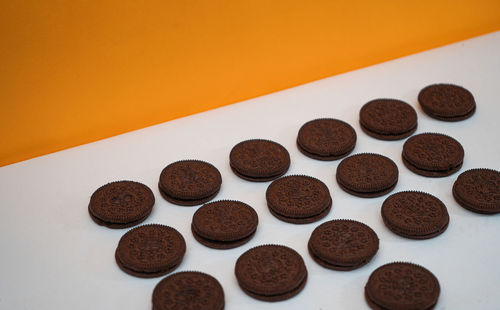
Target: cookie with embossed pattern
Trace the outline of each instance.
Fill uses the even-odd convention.
[[[475,113],[476,107],[476,103],[472,94],[466,89],[457,85],[447,84],[435,84],[426,87],[419,92],[418,99],[423,111],[431,117],[437,119],[445,121],[458,121],[466,119],[470,117]]]
[[[238,176],[248,181],[263,182],[274,180],[284,174],[288,169],[290,165],[290,157],[288,151],[281,145],[273,141],[258,139],[248,140],[239,143],[233,147],[230,153],[230,165],[234,173]]]
[[[329,221],[322,224],[315,229],[311,235],[308,244],[308,249],[311,256],[318,264],[326,268],[343,271],[347,271],[356,269],[368,263],[375,255],[379,248],[379,240],[377,234],[368,226],[362,223],[352,220],[346,220],[342,219]]]
[[[365,198],[378,197],[386,194],[393,190],[398,180],[399,171],[397,165],[390,159],[382,155],[367,153],[361,153],[345,158],[339,165],[336,172],[336,178],[338,183],[343,190],[353,195]]]
[[[239,285],[242,290],[250,296],[260,300],[273,302],[288,299],[298,294],[305,286],[307,279],[307,269],[301,256],[294,250],[288,247],[279,245],[262,245],[253,248],[242,254],[238,259],[235,266],[235,274]]]
[[[150,214],[155,202],[155,198],[150,188],[143,184],[132,181],[116,181],[102,186],[92,194],[88,207],[89,215],[97,224],[112,228],[127,228],[138,224],[144,221]]]
[[[171,227],[158,224],[150,224],[137,227],[129,231],[121,237],[115,252],[115,259],[119,267],[125,272],[131,275],[144,278],[151,278],[164,275],[174,270],[181,262],[184,256],[186,250],[186,246],[184,238],[178,231]]]
[[[406,167],[413,172],[420,175],[428,177],[446,177],[456,172],[462,167],[464,156],[464,150],[461,144],[456,140],[444,134],[430,133],[423,133],[410,137],[405,143],[403,147],[402,160]]]
[[[321,160],[327,161],[339,159],[344,157],[351,153],[355,146],[357,138],[355,130],[347,123],[337,119],[323,118],[325,119],[318,119],[307,122],[301,127],[298,133],[297,142],[298,149],[305,155],[311,158]]]
[[[500,172],[492,169],[479,168],[481,169],[473,169],[466,171],[459,175],[453,186],[453,195],[456,201],[463,207],[473,212],[485,214],[493,214],[500,213]]]
[[[196,240],[206,246],[217,249],[228,249],[237,247],[246,243],[254,236],[258,225],[258,215],[252,207],[240,201],[222,200],[205,204],[194,213],[191,227],[192,233]]]
[[[218,169],[212,165],[206,162],[197,160],[181,160],[173,163],[164,168],[161,173],[159,180],[159,189],[162,196],[168,201],[177,205],[192,206],[202,204],[214,198],[218,193],[220,189],[222,181],[221,175]]]
[[[449,220],[447,209],[443,202],[434,196],[426,193],[413,191],[407,191],[394,194],[388,197],[384,202],[381,209],[381,215],[386,226],[393,232],[401,236],[412,239],[428,239],[442,234],[448,226]]]
[[[399,140],[407,137],[414,133],[417,128],[417,115],[415,110],[410,105],[403,101],[394,99],[375,99],[365,104],[360,111],[359,119],[362,130],[367,134],[375,138],[383,140]]]
[[[224,291],[219,281],[210,275],[201,272],[193,271],[186,271],[173,274],[166,277],[158,283],[153,291],[152,298],[153,310],[223,310],[225,305]]]
[[[330,211],[332,204],[332,199],[329,191],[326,185],[318,179],[309,176],[299,175],[293,175],[280,178],[272,182],[269,186],[266,192],[266,198],[268,207],[270,211],[274,216],[283,221],[296,224],[302,224],[314,222],[326,216]]]
[[[381,266],[372,272],[365,287],[365,298],[368,304],[372,309],[379,310],[429,310],[435,307],[440,294],[440,286],[438,280],[433,273],[421,266],[415,264],[403,262],[395,262]]]

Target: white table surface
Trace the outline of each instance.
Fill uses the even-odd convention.
[[[214,275],[222,283],[226,298],[226,309],[367,309],[363,293],[364,286],[371,272],[381,265],[394,261],[410,261],[425,266],[437,276],[442,287],[437,309],[500,309],[500,215],[488,216],[472,213],[459,206],[452,197],[451,188],[459,173],[445,178],[426,178],[412,173],[403,165],[400,157],[404,141],[387,142],[373,139],[362,132],[358,123],[359,108],[368,101],[382,96],[405,100],[417,110],[419,121],[417,132],[438,132],[448,134],[461,142],[465,150],[464,166],[459,172],[478,167],[500,169],[500,31],[462,42],[333,77],[254,99],[0,168],[0,309],[151,309],[151,293],[159,279],[138,279],[122,272],[115,263],[114,252],[119,239],[127,230],[113,230],[96,225],[89,217],[87,207],[92,192],[107,182],[126,179],[139,181],[149,186],[157,198],[152,214],[144,223],[160,223],[172,226],[182,233],[187,243],[187,253],[177,271],[198,270]],[[420,241],[406,239],[393,234],[383,225],[379,208],[387,196],[371,199],[358,198],[341,191],[333,177],[340,161],[322,162],[307,158],[296,149],[295,140],[299,128],[304,122],[321,117],[334,117],[349,122],[356,130],[359,139],[353,153],[374,152],[388,156],[396,162],[400,171],[399,181],[393,193],[405,190],[421,190],[435,195],[445,203],[451,216],[447,232],[436,238]],[[249,243],[231,250],[215,250],[203,246],[194,239],[190,230],[191,218],[197,207],[180,207],[167,202],[158,194],[157,183],[160,172],[168,163],[192,157],[210,162],[220,170],[223,178],[222,188],[216,199],[237,199],[252,205],[259,214],[259,225],[256,235]],[[269,213],[265,200],[265,190],[270,183],[253,183],[238,178],[231,172],[228,161],[229,152],[236,143],[249,138],[266,138],[279,142],[289,150],[292,162],[288,174],[307,174],[318,178],[327,184],[333,196],[333,208],[326,218],[313,224],[295,225],[279,221]],[[234,276],[234,262],[244,252],[252,247],[268,243],[284,244],[297,250],[303,257],[309,272],[306,288],[294,298],[279,303],[266,303],[250,298],[241,291]],[[355,271],[341,272],[322,268],[311,259],[307,250],[307,241],[314,228],[325,221],[340,218],[356,219],[370,225],[380,237],[380,250],[369,264]],[[477,102],[477,112],[471,119],[454,123],[435,120],[424,114],[417,103],[417,94],[426,84],[448,82],[464,86],[472,92]]]

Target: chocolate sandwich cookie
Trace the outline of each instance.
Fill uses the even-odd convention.
[[[194,213],[191,227],[193,235],[197,241],[206,246],[217,249],[228,249],[237,247],[246,243],[254,236],[258,223],[258,216],[254,209],[248,205],[240,201],[222,200],[205,204]]]
[[[445,121],[458,121],[466,119],[472,116],[476,109],[476,104],[473,95],[466,89],[457,85],[447,84],[435,84],[426,87],[419,92],[418,99],[423,111],[431,117],[437,119]]]
[[[258,139],[254,139],[241,142],[234,146],[230,153],[230,165],[234,173],[238,176],[246,180],[258,182],[263,182],[275,179],[286,173],[290,165],[290,157],[288,151],[281,145],[273,141]]]
[[[379,239],[375,232],[368,226],[354,220],[341,220],[334,220],[323,223],[314,230],[310,237],[308,244],[309,253],[314,260],[323,267],[335,270],[346,271],[356,269],[368,263],[374,256],[377,252],[379,247]]]
[[[397,140],[405,138],[414,133],[417,128],[417,115],[415,110],[408,104],[400,100],[392,99],[375,99],[365,104],[360,111],[359,119],[362,130],[367,134],[375,138],[383,140]]]
[[[326,185],[318,179],[309,176],[297,175],[283,177],[274,181],[269,186],[266,192],[266,198],[268,207],[270,211],[274,216],[283,221],[296,224],[302,224],[314,222],[326,216],[330,211],[332,204],[332,199],[329,191]]]
[[[127,228],[138,224],[144,221],[151,213],[155,200],[153,193],[146,185],[137,182],[129,181],[116,181],[105,185],[96,190],[92,195],[88,207],[89,215],[97,224],[112,228]]]
[[[210,275],[204,273],[193,271],[186,271],[173,274],[166,277],[157,284],[153,291],[152,298],[153,310],[223,310],[225,305],[224,291],[218,280]]]
[[[168,201],[174,204],[186,206],[190,206],[202,204],[212,199],[216,196],[220,189],[222,181],[221,175],[218,169],[212,165],[206,162],[197,160],[181,160],[173,163],[164,168],[161,173],[159,180],[159,189],[162,196]]]
[[[301,127],[298,133],[297,142],[298,149],[305,155],[311,158],[326,161],[339,159],[344,157],[351,153],[355,146],[357,138],[355,130],[347,123],[337,119],[323,118],[325,119],[318,119],[307,122]]]
[[[242,254],[238,259],[235,266],[235,274],[240,287],[247,294],[252,297],[260,300],[273,302],[288,299],[298,294],[304,287],[307,280],[307,269],[301,256],[294,250],[288,247],[277,245],[262,245],[253,248]]]
[[[445,231],[448,226],[449,220],[447,209],[443,202],[437,198],[427,193],[412,191],[406,191],[394,194],[388,197],[384,202],[381,209],[381,215],[386,226],[393,232],[401,236],[412,239],[428,239],[439,235]]]
[[[394,189],[398,180],[398,169],[395,163],[390,159],[379,154],[363,153],[344,158],[339,165],[336,172],[336,178],[338,183],[343,190],[353,195],[366,198],[377,197],[387,194]]]
[[[473,212],[485,214],[491,214],[500,213],[500,172],[492,169],[483,169],[473,169],[466,171],[459,175],[453,186],[453,195],[456,201],[463,207]]]
[[[434,133],[423,133],[410,137],[405,143],[403,147],[402,160],[406,167],[413,172],[420,175],[428,177],[443,177],[448,176],[456,172],[462,167],[464,156],[464,150],[461,144],[454,139],[446,135]]]
[[[151,278],[164,275],[174,270],[181,262],[184,256],[186,249],[186,245],[184,239],[180,233],[172,227],[156,224],[150,224],[137,227],[129,231],[123,235],[118,244],[115,254],[115,258],[118,265],[123,271],[131,275],[143,278]]]
[[[394,262],[382,266],[372,272],[365,287],[365,297],[368,304],[372,309],[379,310],[400,310],[404,309],[421,310],[429,310],[434,308],[438,300],[440,292],[440,286],[436,277],[428,270],[421,266],[415,264],[403,262]]]

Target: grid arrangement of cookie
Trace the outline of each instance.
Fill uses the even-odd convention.
[[[258,214],[251,206],[241,201],[227,200],[213,201],[221,187],[222,177],[218,169],[209,163],[199,160],[183,160],[169,164],[160,174],[158,186],[162,197],[175,205],[186,206],[204,205],[194,212],[191,227],[194,238],[205,246],[221,250],[241,246],[253,238],[258,226]],[[282,221],[293,224],[313,223],[323,218],[331,211],[332,199],[328,187],[319,179],[305,175],[285,175],[291,163],[289,152],[280,144],[269,140],[255,139],[241,142],[234,146],[228,156],[231,170],[240,178],[253,182],[271,182],[265,194],[269,213]],[[379,154],[366,153],[350,155],[356,144],[356,133],[352,126],[341,120],[324,118],[307,122],[298,130],[297,147],[304,155],[316,160],[330,161],[342,159],[335,173],[338,186],[349,194],[363,198],[378,197],[390,193],[398,183],[399,169],[392,159]],[[461,170],[465,152],[460,143],[451,137],[437,133],[425,133],[412,136],[417,127],[417,113],[408,103],[393,99],[377,99],[364,104],[359,113],[360,126],[365,133],[379,140],[399,140],[407,138],[402,149],[402,162],[410,171],[425,177],[446,177]],[[235,263],[234,272],[240,288],[251,297],[271,303],[296,296],[306,285],[308,274],[303,258],[294,249],[277,244],[255,246],[241,255]],[[431,309],[435,307],[441,290],[438,280],[429,270],[412,262],[390,262],[375,270],[367,280],[364,293],[367,304],[374,309]],[[150,278],[169,274],[181,263],[186,251],[186,244],[182,235],[174,228],[158,224],[135,227],[122,236],[115,251],[115,260],[120,269],[132,276]],[[339,219],[325,222],[315,228],[311,235],[307,246],[312,259],[322,267],[343,272],[363,267],[376,255],[379,248],[379,238],[372,228],[354,219]],[[446,206],[438,197],[418,191],[404,191],[387,196],[381,207],[381,219],[390,231],[409,239],[429,239],[444,233],[450,220]],[[116,229],[138,225],[148,217],[154,205],[155,197],[146,185],[131,181],[117,181],[102,186],[92,194],[88,207],[89,215],[97,224]],[[220,310],[225,307],[224,291],[217,279],[206,273],[187,271],[169,275],[158,283],[152,294],[153,310],[192,309]],[[500,172],[492,169],[480,168],[466,171],[459,175],[451,191],[458,204],[470,211],[485,214],[500,213]],[[475,112],[476,104],[471,93],[462,87],[448,84],[434,84],[423,89],[417,98],[424,112],[434,118],[444,121],[458,121],[471,117]]]

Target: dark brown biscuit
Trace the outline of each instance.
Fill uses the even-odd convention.
[[[398,180],[398,169],[395,163],[390,159],[382,155],[376,154],[363,153],[354,155],[344,159],[339,165],[336,172],[336,178],[338,183],[343,190],[353,195],[360,197],[368,198],[381,196],[393,190]]]
[[[115,254],[115,258],[118,265],[124,272],[139,277],[148,278],[157,277],[168,273],[175,269],[181,262],[184,256],[186,249],[186,245],[183,237],[178,231],[171,227],[157,224],[150,224],[137,227],[129,231],[123,235],[118,244]]]
[[[318,220],[327,215],[331,208],[332,202],[329,190],[325,184],[319,180],[310,176],[294,175],[284,177],[273,181],[269,186],[266,192],[266,198],[268,207],[272,214],[281,220],[291,223],[300,224],[310,223]]]
[[[386,226],[395,233],[401,236],[412,239],[427,239],[432,238],[444,232],[448,226],[449,220],[449,216],[446,207],[441,200],[427,193],[410,191],[396,193],[390,196],[384,201],[381,210],[381,215]]]
[[[392,99],[376,99],[365,104],[360,111],[360,125],[364,132],[375,138],[383,140],[397,140],[405,138],[414,133],[417,127],[417,115],[414,109],[408,104],[400,100]]]
[[[145,220],[151,212],[155,201],[152,191],[145,185],[137,182],[129,181],[117,181],[105,185],[96,190],[92,195],[88,207],[89,215],[97,224],[106,226],[110,228],[127,228],[138,224]]]
[[[152,297],[153,310],[223,310],[225,305],[224,291],[218,280],[207,274],[194,271],[187,271],[173,274],[166,277],[157,284],[153,292]]]
[[[402,158],[406,167],[413,172],[428,177],[444,177],[452,174],[459,170],[462,166],[464,157],[464,150],[461,144],[453,138],[442,134],[432,133],[423,133],[410,137],[405,143],[403,147]]]
[[[305,285],[307,278],[307,269],[301,256],[294,249],[279,245],[262,245],[253,248],[241,255],[238,259],[235,266],[235,274],[239,284],[243,291],[254,298],[266,301],[281,301],[292,297],[299,293]]]
[[[168,201],[180,205],[189,206],[201,204],[210,200],[216,196],[220,189],[222,181],[221,175],[217,168],[206,162],[195,160],[181,160],[173,163],[164,168],[159,179],[159,188],[161,195]]]
[[[438,300],[440,292],[440,286],[436,277],[428,270],[423,267],[411,263],[401,262],[394,262],[382,266],[372,272],[365,287],[365,297],[369,306],[373,309],[394,310],[429,310],[434,308]]]
[[[419,92],[418,100],[424,112],[433,118],[445,121],[458,121],[466,119],[472,116],[476,109],[476,104],[473,96],[469,91],[462,87],[449,84],[435,84],[426,87]]]
[[[463,207],[473,212],[485,214],[491,214],[500,213],[500,172],[492,169],[471,169],[460,174],[453,186],[453,195],[456,201]]]
[[[299,150],[308,157],[320,160],[334,160],[342,158],[348,155],[354,149],[357,138],[355,130],[348,123],[335,119],[318,119],[307,122],[300,128],[297,139],[297,145]]]
[[[257,139],[240,142],[230,151],[230,166],[235,174],[242,178],[250,181],[263,182],[273,180],[286,173],[290,165],[290,157],[288,152],[284,147],[277,143],[272,141]]]
[[[207,203],[194,213],[192,221],[192,231],[195,238],[201,243],[209,247],[217,249],[227,249],[239,246],[249,241],[255,233],[258,223],[258,218],[257,214],[253,208],[243,202],[226,200]]]
[[[311,235],[308,244],[309,253],[314,260],[323,267],[336,270],[346,271],[358,268],[368,263],[378,251],[379,245],[379,239],[375,232],[368,226],[362,223],[351,220],[333,220],[324,223],[317,227]]]

